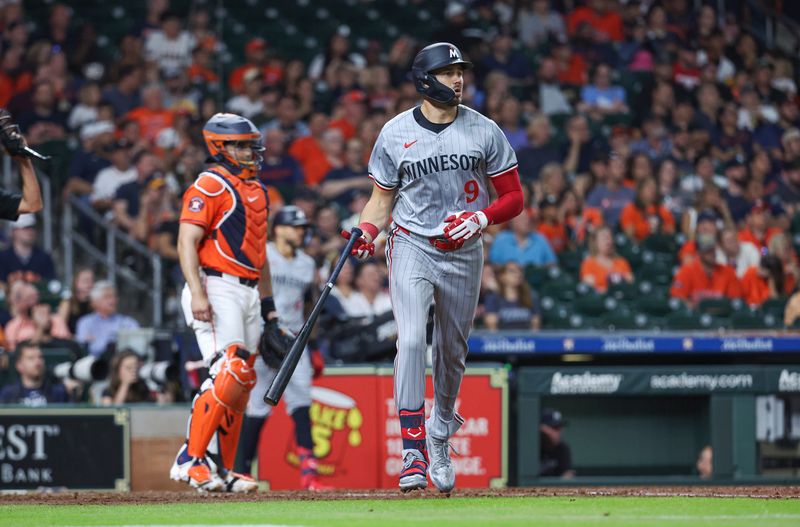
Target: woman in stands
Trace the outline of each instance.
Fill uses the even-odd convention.
[[[131,350],[123,350],[113,358],[111,368],[110,383],[102,395],[102,404],[106,406],[132,403],[155,402],[154,397],[147,385],[139,376],[140,359],[138,354]]]
[[[633,242],[638,243],[653,234],[675,234],[675,219],[663,204],[656,181],[651,178],[638,181],[634,201],[623,208],[620,218],[620,226],[623,231]]]
[[[499,289],[497,293],[487,292],[484,305],[485,309],[484,319],[486,327],[491,330],[538,329],[541,324],[541,319],[538,301],[535,297],[525,279],[522,267],[517,262],[508,262],[502,266],[497,278]]]
[[[752,307],[756,307],[771,299],[778,299],[784,297],[785,289],[785,285],[783,265],[779,258],[773,255],[767,255],[762,257],[758,266],[750,267],[745,273],[741,281],[745,301]]]
[[[603,293],[607,290],[609,283],[633,282],[633,275],[629,263],[622,257],[616,254],[613,241],[612,230],[607,226],[602,226],[592,233],[589,244],[589,254],[582,263],[580,271],[580,280],[596,289],[599,293]]]
[[[63,320],[67,321],[68,328],[72,334],[75,334],[77,320],[92,311],[90,300],[90,293],[94,285],[95,278],[94,271],[90,268],[80,268],[75,274],[72,281],[69,297],[63,299],[59,305],[58,314]]]

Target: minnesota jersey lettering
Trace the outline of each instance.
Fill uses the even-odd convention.
[[[377,185],[386,190],[396,189],[397,195],[392,215],[395,222],[413,233],[425,236],[441,236],[445,218],[456,211],[478,211],[489,205],[489,178],[503,173],[517,166],[516,156],[501,130],[493,121],[466,106],[459,106],[456,120],[446,128],[438,133],[419,125],[413,109],[403,112],[387,123],[378,138],[369,161],[369,174]]]

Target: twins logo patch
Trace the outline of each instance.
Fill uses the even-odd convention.
[[[198,212],[203,209],[204,205],[204,200],[200,197],[194,197],[190,199],[188,206],[188,210],[191,212]]]

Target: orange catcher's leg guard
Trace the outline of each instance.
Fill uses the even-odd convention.
[[[228,469],[232,468],[242,420],[242,415],[246,408],[249,394],[256,382],[256,374],[253,367],[255,356],[237,345],[232,345],[225,349],[225,362],[214,380],[213,386],[197,399],[193,409],[188,442],[188,454],[195,458],[205,457],[208,445],[214,433],[219,429],[220,447],[224,468]]]

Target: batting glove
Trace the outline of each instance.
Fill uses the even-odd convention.
[[[444,221],[448,224],[444,231],[444,236],[452,240],[467,240],[479,233],[488,226],[488,220],[485,214],[481,211],[471,212],[462,211],[456,214],[448,216]]]
[[[375,247],[374,243],[367,242],[364,237],[360,237],[355,243],[351,251],[351,255],[363,260],[373,256],[374,255]],[[342,229],[341,236],[347,240],[350,240],[351,233]]]

